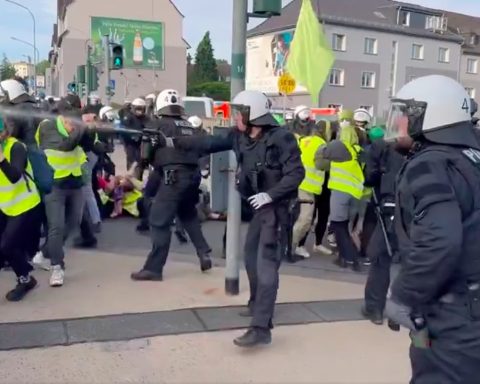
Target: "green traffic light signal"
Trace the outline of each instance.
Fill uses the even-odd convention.
[[[123,67],[123,46],[121,45],[114,45],[112,48],[112,56],[113,60],[112,65],[113,69],[122,69]]]

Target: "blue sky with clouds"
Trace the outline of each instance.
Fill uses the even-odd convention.
[[[217,58],[230,59],[232,0],[172,0],[185,16],[184,25],[184,36],[194,49],[207,30],[210,30]],[[33,55],[33,49],[27,45],[11,40],[11,36],[31,42],[33,33],[31,17],[26,11],[3,0],[0,0],[0,54],[5,53],[12,61],[24,59],[23,55]],[[46,58],[50,47],[52,30],[56,17],[56,0],[14,0],[31,8],[37,19],[37,44],[42,58]],[[405,0],[421,5],[474,15],[480,17],[480,0]],[[291,0],[283,0],[284,5]],[[115,0],[97,0],[110,2]],[[254,26],[257,21],[249,26]]]

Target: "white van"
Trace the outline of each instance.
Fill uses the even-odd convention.
[[[197,116],[203,119],[210,119],[214,117],[214,100],[210,98],[206,97],[190,97],[188,96],[183,98],[185,110],[186,115],[191,116]]]

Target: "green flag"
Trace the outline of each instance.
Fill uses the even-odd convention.
[[[303,0],[293,40],[291,44],[287,65],[287,69],[294,79],[308,90],[311,95],[314,105],[318,105],[318,100],[319,94],[329,74],[335,59],[333,52],[323,33],[323,29],[311,4],[311,0]]]

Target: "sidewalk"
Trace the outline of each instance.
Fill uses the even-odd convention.
[[[316,383],[407,383],[410,371],[408,357],[408,335],[393,333],[386,327],[377,327],[362,319],[360,309],[363,285],[286,275],[282,275],[276,314],[273,344],[260,350],[244,351],[233,346],[232,339],[242,333],[242,329],[248,326],[248,319],[239,317],[238,312],[248,299],[248,285],[245,273],[241,274],[241,295],[230,298],[224,294],[224,271],[221,266],[204,275],[195,263],[175,261],[186,256],[172,254],[166,269],[163,282],[130,282],[129,273],[139,268],[143,260],[136,255],[116,254],[68,250],[67,257],[66,286],[54,289],[48,286],[49,272],[35,271],[40,286],[21,303],[7,303],[2,295],[15,283],[11,272],[0,272],[0,368],[2,383],[161,383],[238,383],[242,382],[271,383],[311,382]]]

